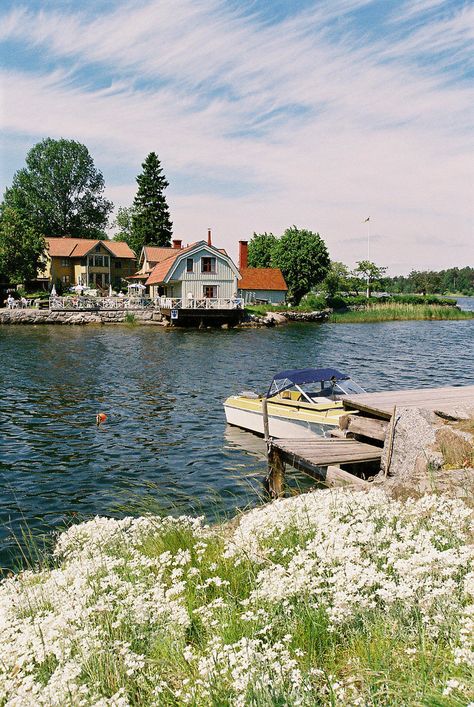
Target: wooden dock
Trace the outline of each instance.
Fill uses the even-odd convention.
[[[448,416],[457,408],[464,406],[474,408],[474,385],[472,386],[428,388],[400,390],[361,394],[356,396],[343,399],[344,408],[348,410],[356,410],[383,419],[390,420],[394,407],[413,407],[431,410]]]
[[[296,439],[271,439],[268,434],[268,414],[264,403],[264,425],[268,454],[268,466],[267,487],[272,497],[282,496],[284,487],[285,465],[289,465],[328,485],[339,485],[368,486],[368,482],[354,475],[362,470],[365,476],[365,464],[369,475],[374,473],[374,466],[380,463],[384,444],[387,436],[387,471],[390,464],[397,408],[421,408],[432,411],[447,419],[454,418],[459,407],[474,409],[474,386],[462,386],[387,391],[363,394],[344,399],[343,404],[348,414],[340,416],[339,425],[332,433],[332,438]],[[355,474],[351,474],[349,470],[341,469],[341,465],[354,470]]]
[[[365,486],[367,482],[340,468],[340,465],[351,465],[372,462],[380,462],[382,451],[381,447],[357,441],[353,439],[326,438],[316,439],[273,439],[269,442],[268,455],[269,466],[268,485],[270,494],[274,497],[280,496],[283,492],[284,486],[285,463],[297,469],[314,479],[332,485],[337,481],[341,483],[351,483]]]

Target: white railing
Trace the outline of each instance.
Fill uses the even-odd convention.
[[[70,311],[79,310],[125,310],[160,309],[154,300],[143,297],[130,297],[126,296],[122,297],[117,296],[113,297],[92,297],[87,295],[65,296],[51,296],[49,302],[49,308],[52,310],[66,310]]]
[[[205,310],[212,309],[240,309],[244,306],[242,298],[204,298],[200,299],[160,297],[155,300],[160,308],[167,309],[201,309]]]
[[[242,309],[244,305],[242,298],[204,298],[200,299],[160,297],[153,299],[140,296],[128,296],[96,297],[88,295],[75,295],[71,296],[50,296],[49,306],[50,310],[111,310],[172,309],[197,309],[201,310]]]

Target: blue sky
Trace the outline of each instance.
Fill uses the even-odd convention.
[[[168,195],[176,236],[187,242],[204,236],[212,226],[216,243],[235,253],[237,240],[262,231],[280,232],[292,224],[318,231],[327,242],[332,258],[352,264],[366,256],[367,229],[362,220],[370,214],[371,256],[393,272],[474,264],[473,222],[472,93],[474,6],[463,0],[136,0],[132,1],[4,0],[0,12],[2,107],[1,189],[9,185],[16,170],[23,167],[27,150],[44,137],[75,139],[86,144],[106,180],[107,194],[117,207],[131,204],[141,163],[152,149],[158,154],[170,183]]]

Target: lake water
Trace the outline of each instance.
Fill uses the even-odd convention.
[[[474,376],[474,321],[402,322],[367,324],[297,324],[271,329],[231,331],[190,331],[135,326],[88,327],[80,328],[53,326],[0,328],[1,383],[0,418],[0,565],[8,567],[19,554],[13,537],[25,525],[36,536],[73,521],[97,514],[119,515],[147,510],[205,514],[210,520],[256,503],[261,493],[261,481],[265,471],[261,441],[251,435],[226,428],[222,402],[227,395],[246,389],[264,390],[274,372],[286,368],[330,365],[349,372],[367,390],[428,386],[473,384]],[[107,422],[98,429],[94,420],[98,411],[107,413]]]

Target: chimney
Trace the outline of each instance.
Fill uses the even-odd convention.
[[[178,239],[173,239],[172,244],[173,249],[181,249],[182,247],[182,240]]]
[[[209,246],[213,245],[212,244],[211,234],[211,230],[209,227],[208,232],[208,241],[207,241]]]
[[[239,271],[248,267],[248,241],[244,240],[239,240]]]

